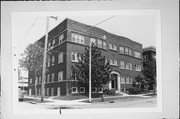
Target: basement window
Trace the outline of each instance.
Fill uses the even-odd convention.
[[[72,87],[72,94],[78,93],[77,92],[77,87]]]

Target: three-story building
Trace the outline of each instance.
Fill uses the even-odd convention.
[[[132,88],[132,83],[134,79],[142,69],[142,44],[138,43],[127,38],[121,36],[115,35],[99,28],[90,26],[70,19],[66,19],[56,27],[49,32],[48,43],[48,49],[52,54],[52,56],[48,58],[45,85],[45,95],[48,96],[65,95],[71,93],[84,93],[86,88],[82,87],[78,88],[76,84],[77,82],[76,76],[72,75],[72,65],[78,62],[79,53],[83,53],[85,50],[85,46],[89,46],[90,41],[95,43],[99,49],[100,48],[102,53],[110,63],[113,66],[112,75],[115,78],[107,84],[106,88],[113,89],[119,92],[124,91],[128,88]],[[28,86],[30,95],[34,95],[36,90],[38,95],[42,94],[41,93],[41,88],[42,76],[40,75],[35,77],[29,72],[29,77]],[[37,42],[42,42],[42,46],[46,37],[44,36]],[[36,78],[36,83],[35,81]]]

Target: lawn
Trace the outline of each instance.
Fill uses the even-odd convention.
[[[73,100],[84,99],[89,98],[87,96],[83,95],[66,95],[68,96],[63,96],[55,97],[52,99],[61,100]]]

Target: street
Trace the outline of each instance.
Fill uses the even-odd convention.
[[[83,102],[79,100],[75,101],[65,101],[59,100],[53,103],[41,103],[33,104],[25,102],[20,102],[19,105],[19,111],[18,109],[17,113],[24,114],[30,114],[28,113],[35,114],[59,114],[59,109],[61,108],[62,113],[65,114],[71,112],[71,110],[78,109],[83,109],[100,108],[137,108],[141,107],[145,108],[152,107],[156,107],[157,100],[156,97],[151,97],[147,98],[144,98],[135,100],[127,101],[119,101],[117,100],[113,102],[112,101],[108,102],[92,103],[93,104]]]

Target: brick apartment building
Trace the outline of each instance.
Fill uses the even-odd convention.
[[[151,46],[143,48],[143,54],[142,52],[143,56],[143,60],[144,62],[148,61],[152,61],[154,58],[156,61],[156,48],[154,46]],[[149,90],[153,90],[153,84],[149,84]],[[143,67],[145,67],[144,65]]]
[[[155,58],[156,60],[156,48],[153,46],[148,46],[150,47],[143,48],[143,60],[146,61],[150,60],[151,62],[152,58]]]
[[[132,83],[134,79],[141,70],[142,68],[142,44],[133,41],[125,37],[115,35],[108,32],[99,28],[90,26],[67,18],[56,27],[49,32],[48,43],[48,50],[54,50],[52,57],[48,59],[47,64],[47,68],[45,84],[45,96],[66,95],[72,93],[85,93],[85,88],[76,86],[77,81],[75,76],[73,76],[71,66],[78,62],[78,54],[85,52],[85,46],[89,46],[90,41],[96,43],[97,47],[101,49],[102,53],[110,63],[113,67],[112,75],[115,79],[108,83],[106,88],[113,89],[117,91],[124,91],[128,88],[132,87]],[[30,96],[35,94],[35,78],[36,82],[37,95],[41,95],[41,87],[42,75],[35,77],[29,71],[28,90]],[[45,36],[37,41],[44,43]],[[96,92],[96,89],[92,87],[92,92]]]

